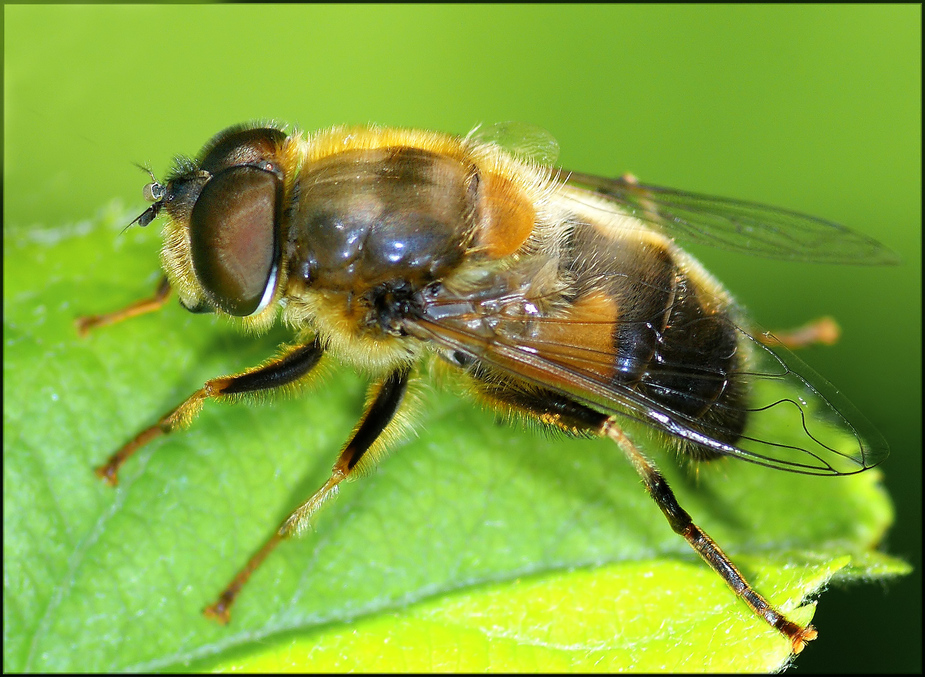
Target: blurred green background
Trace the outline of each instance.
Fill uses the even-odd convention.
[[[830,672],[921,670],[921,8],[917,6],[615,7],[125,6],[5,6],[4,11],[4,231],[70,223],[92,218],[114,200],[141,208],[140,189],[147,179],[131,163],[148,163],[161,174],[176,153],[194,154],[209,137],[228,125],[255,118],[273,118],[311,129],[342,123],[377,123],[464,133],[477,123],[520,119],[546,128],[560,140],[562,166],[611,176],[630,170],[647,182],[769,203],[829,218],[874,236],[901,255],[904,264],[891,268],[790,265],[702,250],[695,251],[766,328],[789,327],[826,313],[837,317],[845,332],[839,346],[806,350],[802,357],[839,387],[889,440],[893,454],[883,467],[898,517],[885,548],[915,564],[914,574],[883,587],[861,586],[825,593],[814,622],[824,632],[797,662],[796,670]],[[152,253],[159,245],[150,231]]]

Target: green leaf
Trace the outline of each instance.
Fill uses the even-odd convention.
[[[346,486],[319,518],[315,532],[279,546],[243,591],[228,627],[217,626],[199,614],[289,512],[322,483],[363,406],[364,380],[346,369],[334,370],[312,393],[270,404],[208,404],[190,430],[147,446],[125,465],[116,491],[97,480],[91,471],[124,442],[212,377],[255,365],[290,336],[282,329],[260,338],[241,335],[219,320],[187,313],[173,303],[162,311],[77,338],[72,321],[79,315],[111,310],[152,292],[159,277],[154,229],[118,231],[135,215],[113,206],[95,222],[56,228],[10,226],[4,233],[4,669],[10,671],[231,670],[425,670],[452,671],[773,670],[787,663],[790,644],[752,615],[669,527],[627,463],[609,441],[565,440],[507,426],[450,392],[426,392],[417,437],[397,445],[374,473]],[[694,478],[669,453],[653,453],[683,505],[769,599],[802,622],[813,614],[800,600],[840,577],[870,579],[905,573],[903,563],[872,552],[893,519],[877,470],[846,479],[803,477],[728,460],[700,466]]]

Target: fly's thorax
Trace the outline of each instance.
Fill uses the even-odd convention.
[[[289,217],[285,262],[291,281],[299,280],[305,287],[361,295],[396,278],[421,287],[451,272],[463,259],[471,237],[478,206],[477,168],[460,160],[423,149],[406,147],[349,150],[318,160],[304,167],[297,183]]]
[[[286,266],[291,277],[299,279],[305,287],[360,293],[397,277],[420,287],[452,273],[465,258],[498,259],[515,253],[532,234],[538,216],[534,202],[517,177],[507,175],[473,155],[405,145],[376,148],[354,148],[306,162],[297,182],[288,219]]]
[[[305,157],[285,217],[286,242],[283,255],[287,320],[316,326],[321,333],[339,333],[353,341],[369,335],[376,340],[402,335],[402,321],[420,314],[420,300],[425,289],[435,286],[464,284],[475,271],[493,271],[497,263],[517,253],[533,235],[537,219],[535,196],[514,167],[507,166],[500,150],[474,152],[450,138],[392,138],[386,131],[368,130],[356,137],[348,135],[353,148],[329,147],[324,155],[313,146],[330,140],[306,141]]]

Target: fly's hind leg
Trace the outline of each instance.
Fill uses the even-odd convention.
[[[611,439],[620,447],[643,480],[647,491],[662,511],[674,531],[683,537],[702,558],[754,612],[791,641],[793,653],[798,654],[807,643],[817,637],[817,631],[810,625],[804,627],[789,620],[752,587],[721,548],[699,527],[692,520],[690,516],[679,504],[673,492],[656,466],[641,453],[611,417],[604,422],[597,433]]]
[[[763,333],[757,336],[759,342],[771,348],[781,345],[787,349],[794,350],[820,344],[830,346],[838,342],[842,330],[833,317],[823,316],[794,329]]]
[[[526,387],[512,380],[476,371],[469,373],[479,394],[492,406],[508,413],[519,413],[574,434],[590,434],[611,439],[617,444],[631,462],[643,481],[647,491],[666,517],[672,529],[681,536],[750,608],[756,614],[791,641],[793,653],[799,653],[807,643],[817,636],[816,630],[810,625],[803,627],[789,620],[752,587],[721,548],[699,527],[693,522],[690,516],[679,504],[673,492],[657,467],[641,453],[618,425],[615,417],[600,413],[555,392]]]
[[[278,544],[284,539],[300,532],[309,526],[312,517],[328,499],[336,495],[338,486],[342,481],[354,478],[359,468],[369,463],[383,447],[387,431],[405,399],[411,370],[403,367],[393,372],[373,388],[364,414],[333,467],[331,476],[312,496],[294,511],[237,574],[219,596],[217,601],[204,610],[205,615],[223,624],[230,620],[230,610],[241,590],[254,572]]]

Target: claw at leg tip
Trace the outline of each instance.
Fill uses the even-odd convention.
[[[792,638],[792,646],[794,654],[799,654],[808,642],[813,640],[817,637],[818,633],[812,625],[809,625],[800,632],[799,634]]]
[[[208,618],[222,625],[227,625],[230,620],[230,608],[226,605],[224,601],[221,600],[207,607],[203,610],[203,614]]]
[[[107,484],[112,487],[116,487],[118,484],[117,470],[110,465],[104,465],[95,469],[95,474]]]

